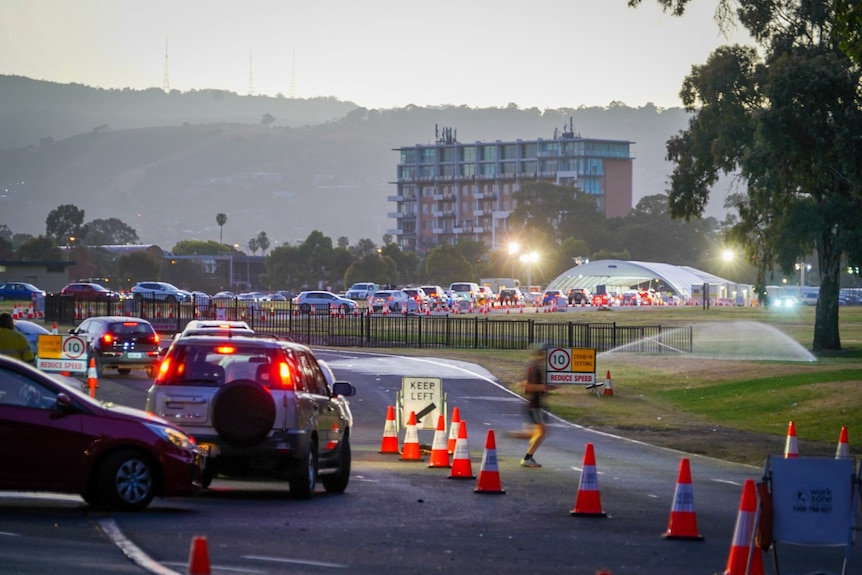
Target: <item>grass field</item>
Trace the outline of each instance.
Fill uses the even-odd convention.
[[[782,452],[789,421],[795,421],[801,454],[833,455],[842,425],[849,427],[851,452],[862,456],[862,448],[853,444],[855,435],[862,447],[862,307],[843,307],[840,311],[840,328],[843,350],[812,357],[809,353],[813,336],[814,308],[806,306],[783,312],[759,308],[725,307],[704,310],[698,307],[614,308],[609,311],[591,310],[569,314],[554,314],[549,320],[615,322],[619,325],[659,325],[669,328],[693,326],[695,353],[650,355],[630,353],[620,350],[602,353],[597,357],[597,376],[601,381],[609,371],[613,384],[614,396],[597,396],[578,386],[559,388],[550,394],[546,404],[554,414],[581,425],[693,453],[759,465],[767,455]],[[528,360],[527,351],[403,349],[398,353],[459,359],[481,365],[516,391]]]

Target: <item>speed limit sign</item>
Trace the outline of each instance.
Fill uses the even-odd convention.
[[[568,371],[570,365],[571,359],[569,351],[565,349],[558,348],[550,351],[547,358],[548,364],[548,370],[555,371]]]
[[[86,344],[82,338],[74,335],[67,336],[63,336],[62,348],[63,358],[68,359],[80,359],[86,352]]]

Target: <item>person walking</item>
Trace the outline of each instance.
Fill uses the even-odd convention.
[[[545,438],[547,430],[543,405],[543,399],[547,392],[556,387],[545,382],[545,370],[546,354],[545,349],[540,348],[533,351],[530,363],[527,368],[524,391],[528,399],[528,417],[533,429],[513,435],[529,439],[528,447],[525,455],[520,464],[524,467],[531,468],[538,468],[542,467],[533,457]]]
[[[11,314],[3,311],[0,315],[0,354],[7,355],[29,363],[35,363],[35,356],[31,347],[25,336],[14,328],[14,320]]]

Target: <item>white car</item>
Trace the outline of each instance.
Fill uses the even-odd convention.
[[[300,313],[309,313],[313,310],[318,313],[328,313],[331,311],[337,311],[346,313],[356,311],[356,302],[352,300],[327,291],[303,291],[293,301],[294,305],[299,307]]]
[[[170,302],[187,302],[192,300],[192,296],[190,292],[181,289],[167,282],[153,281],[139,282],[134,286],[130,290],[135,300],[152,299]]]
[[[394,312],[399,313],[405,312],[410,313],[416,313],[421,311],[419,303],[408,295],[405,291],[399,290],[379,290],[372,295],[370,306],[372,313]]]

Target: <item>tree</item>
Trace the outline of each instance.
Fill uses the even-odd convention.
[[[674,163],[669,196],[671,215],[677,218],[701,217],[718,174],[737,174],[747,185],[747,191],[730,198],[730,206],[737,209],[740,221],[729,230],[730,237],[744,247],[749,260],[757,266],[757,287],[763,290],[768,274],[776,264],[788,275],[800,259],[816,251],[821,285],[815,315],[813,351],[841,350],[838,322],[838,295],[841,269],[845,258],[852,264],[862,260],[862,232],[858,223],[862,217],[862,119],[860,69],[842,52],[840,30],[835,21],[843,14],[835,8],[846,3],[823,0],[773,2],[769,0],[736,0],[738,20],[759,43],[763,57],[752,48],[736,46],[718,48],[703,65],[694,67],[684,82],[680,95],[687,110],[693,114],[687,129],[667,141],[667,158]],[[687,0],[657,0],[663,5],[684,9]]]
[[[264,113],[261,120],[261,124],[265,127],[270,127],[276,120],[276,119],[272,114],[268,113]]]
[[[59,206],[50,212],[46,219],[46,235],[54,240],[55,244],[59,246],[69,245],[75,238],[82,241],[87,232],[87,227],[83,225],[85,215],[84,211],[71,204],[67,204]]]
[[[117,272],[120,278],[121,284],[125,287],[130,287],[139,281],[154,280],[158,280],[161,275],[161,268],[162,262],[155,257],[150,252],[142,250],[122,255],[117,259]]]
[[[230,255],[234,252],[234,248],[211,240],[207,241],[197,240],[183,240],[176,243],[171,251],[173,254],[180,255]]]
[[[367,238],[361,238],[357,243],[352,249],[354,256],[358,258],[362,258],[377,251],[377,247],[375,243],[371,240]]]
[[[132,228],[117,218],[109,218],[107,219],[96,219],[90,222],[86,226],[87,232],[81,243],[85,245],[93,246],[110,245],[116,245],[139,244],[139,239],[136,231]]]
[[[257,250],[259,249],[259,245],[258,241],[256,237],[249,239],[247,246],[252,253],[252,255],[255,255]]]
[[[270,248],[270,241],[265,231],[260,231],[256,239],[258,248],[262,251],[262,255],[266,256],[266,251]]]
[[[218,213],[216,217],[216,222],[220,229],[219,243],[223,243],[222,236],[223,226],[226,224],[228,217],[225,213]]]
[[[442,285],[446,285],[474,277],[473,266],[455,246],[445,245],[432,249],[425,259],[425,273],[430,280],[435,281]]]
[[[53,238],[46,235],[41,235],[28,240],[18,247],[17,252],[20,261],[59,261],[63,259],[62,251],[57,246]]]

